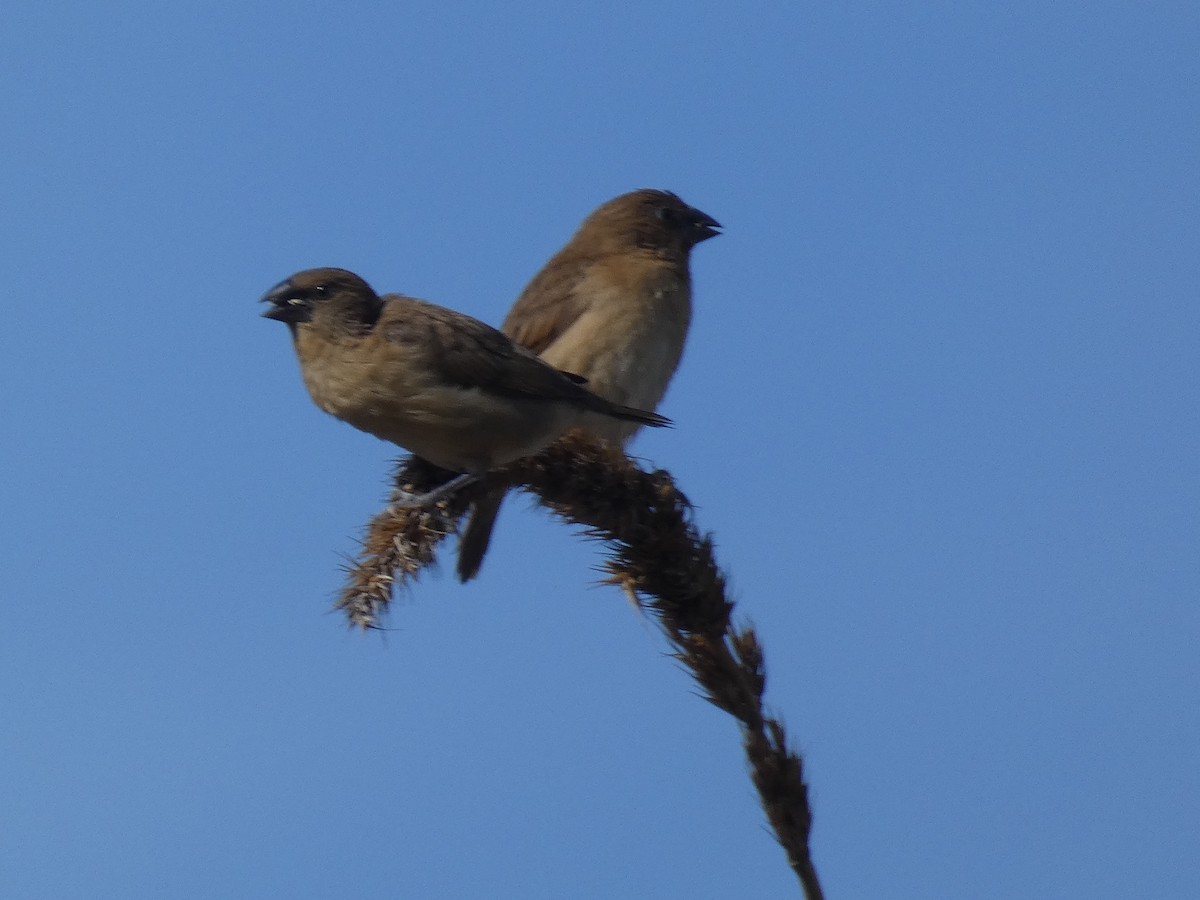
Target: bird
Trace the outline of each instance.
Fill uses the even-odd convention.
[[[345,269],[327,267],[300,271],[276,285],[260,299],[270,305],[263,316],[288,324],[307,390],[317,407],[361,430],[393,443],[458,476],[430,492],[403,498],[394,505],[402,507],[424,506],[477,480],[491,470],[541,450],[564,431],[594,415],[658,427],[671,424],[665,417],[604,399],[583,387],[584,378],[555,368],[492,327],[470,316],[400,293],[381,296],[361,277]]]
[[[503,321],[501,331],[551,365],[584,376],[591,391],[611,401],[653,411],[663,397],[681,358],[691,318],[690,252],[695,245],[721,233],[718,221],[666,190],[640,189],[614,197],[591,212],[571,238],[528,283]],[[497,487],[479,494],[461,536],[458,550],[457,573],[462,583],[473,579],[480,569],[505,491]],[[580,427],[617,446],[624,447],[640,426],[638,421],[591,415]]]

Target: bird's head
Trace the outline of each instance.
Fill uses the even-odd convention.
[[[579,236],[587,235],[593,239],[603,240],[606,236],[632,242],[639,246],[654,250],[687,252],[698,243],[720,234],[720,224],[714,218],[684,202],[679,196],[669,191],[653,189],[641,189],[617,197],[600,206],[586,219],[580,229]]]
[[[381,299],[365,280],[348,270],[336,268],[317,268],[302,271],[279,283],[261,298],[261,302],[271,304],[262,316],[287,323],[292,328],[319,318],[337,319],[349,324],[372,325],[378,318],[382,304]]]

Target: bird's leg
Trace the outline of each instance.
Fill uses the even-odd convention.
[[[462,488],[474,483],[480,479],[480,475],[472,473],[464,473],[458,475],[441,485],[423,494],[414,494],[408,493],[402,494],[398,491],[396,497],[390,505],[394,508],[415,508],[430,505]]]

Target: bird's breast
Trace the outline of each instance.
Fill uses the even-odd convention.
[[[651,410],[660,401],[680,361],[690,319],[690,308],[685,289],[659,289],[644,298],[621,296],[610,299],[600,298],[542,353],[542,358],[555,367],[578,374],[587,379],[587,388],[613,402]]]

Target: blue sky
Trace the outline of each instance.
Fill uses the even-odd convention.
[[[296,269],[328,264],[497,323],[524,283],[598,202],[638,186],[670,188],[727,226],[695,252],[696,316],[684,362],[663,408],[678,427],[640,437],[633,451],[674,474],[715,539],[742,613],[756,624],[767,654],[769,701],[806,757],[816,815],[812,849],[828,894],[842,898],[1200,896],[1200,392],[1196,367],[1200,322],[1200,8],[1193,3],[651,4],[566,9],[562,5],[11,3],[2,13],[0,231],[8,273],[0,358],[4,439],[0,648],[0,894],[13,898],[793,896],[796,884],[758,809],[731,721],[699,699],[655,632],[614,589],[595,586],[598,549],[519,498],[507,506],[481,579],[464,588],[443,567],[398,600],[385,634],[351,634],[329,609],[360,526],[380,507],[394,449],[323,415],[306,399],[284,329],[258,318],[257,296]]]

